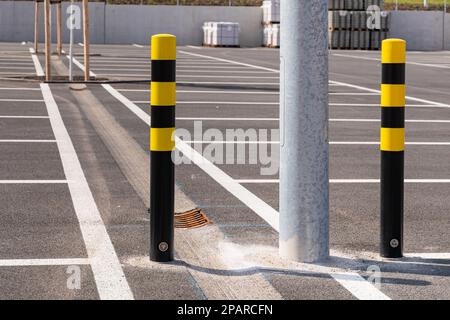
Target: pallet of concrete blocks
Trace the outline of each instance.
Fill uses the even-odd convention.
[[[275,23],[279,23],[280,21],[280,1],[282,0],[264,0],[262,5],[263,13],[263,23],[266,24]]]
[[[339,10],[337,11],[328,11],[328,26],[329,30],[340,29],[346,29],[351,27],[351,16],[350,11]]]
[[[280,24],[269,24],[264,26],[264,35],[263,46],[271,48],[279,48],[280,46]]]
[[[204,46],[221,47],[239,47],[240,42],[239,41],[240,28],[239,23],[229,22],[205,22],[203,27],[204,37]]]
[[[352,41],[352,34],[351,30],[332,30],[328,32],[329,42],[329,48],[332,49],[351,49]]]

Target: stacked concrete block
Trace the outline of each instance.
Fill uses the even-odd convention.
[[[263,15],[263,20],[262,22],[264,27],[263,46],[273,48],[279,48],[280,44],[280,0],[265,0],[262,5]]]
[[[263,22],[266,24],[276,23],[280,23],[280,1],[282,0],[264,0],[262,5],[263,13]]]
[[[388,28],[389,17],[388,13],[382,11],[383,5],[383,0],[328,0],[329,12],[329,47],[333,49],[348,49],[379,50],[381,46],[381,41],[387,38]]]

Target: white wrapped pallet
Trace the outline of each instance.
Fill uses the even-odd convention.
[[[263,22],[267,24],[270,23],[279,23],[280,21],[280,0],[264,0],[263,3],[262,7],[263,11]]]
[[[264,25],[263,43],[263,46],[266,47],[270,47],[272,36],[272,26],[270,25]]]
[[[272,36],[271,40],[271,44],[270,46],[274,48],[279,48],[280,46],[280,24],[273,24],[272,27],[272,33],[271,31]]]
[[[208,27],[204,28],[207,30],[208,34],[206,45],[211,46],[222,46],[235,47],[239,46],[239,36],[240,30],[239,23],[227,22],[211,22]]]
[[[204,22],[202,29],[203,29],[203,45],[211,45],[211,22]]]

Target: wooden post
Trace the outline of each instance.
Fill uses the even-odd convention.
[[[85,81],[88,81],[90,78],[90,69],[89,48],[89,17],[88,0],[83,0],[83,26],[84,48],[84,61],[85,69],[84,71]]]
[[[34,43],[34,49],[36,54],[38,53],[39,41],[39,6],[40,8],[39,1],[37,0],[35,0],[35,24]]]
[[[61,2],[58,2],[57,5],[57,54],[60,55],[62,54],[62,49],[61,32],[61,16],[62,6]]]
[[[51,51],[50,44],[50,0],[45,0],[44,5],[45,3],[45,63],[46,61],[45,68],[45,73],[46,81],[49,81],[51,78],[51,54],[50,49]]]

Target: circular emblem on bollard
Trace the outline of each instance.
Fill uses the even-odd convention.
[[[165,242],[161,242],[158,247],[161,252],[165,252],[167,251],[169,247],[167,243]]]
[[[399,241],[396,239],[392,239],[390,242],[390,246],[393,248],[397,248],[399,245]]]

